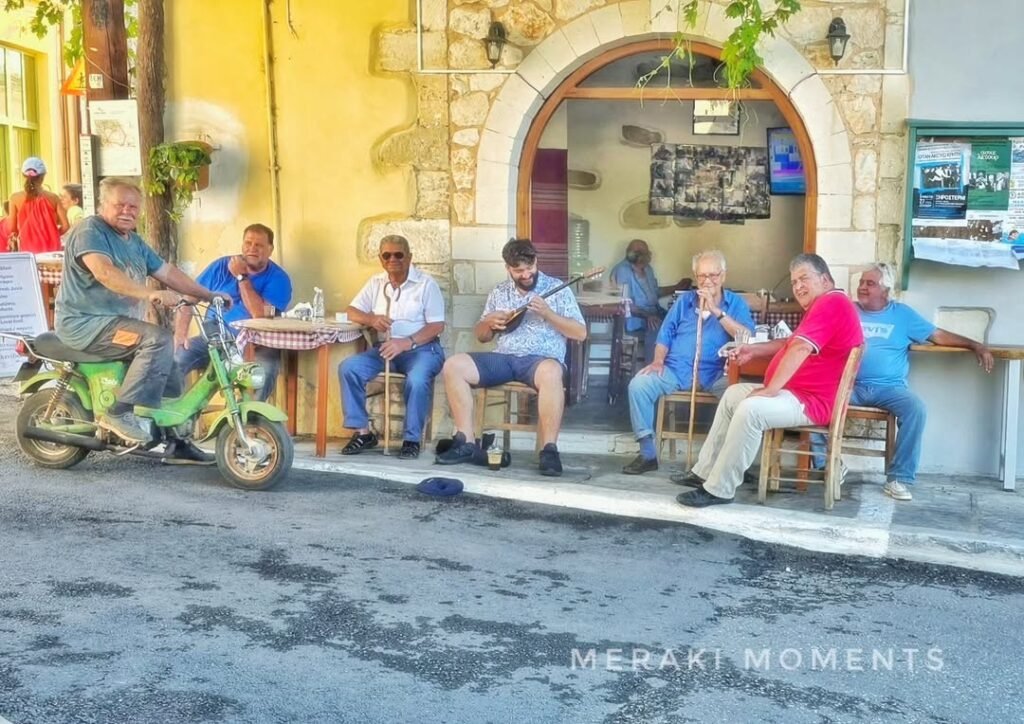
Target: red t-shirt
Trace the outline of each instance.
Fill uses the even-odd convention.
[[[863,344],[864,338],[856,308],[842,290],[832,290],[815,300],[807,311],[793,335],[771,360],[765,375],[766,384],[771,380],[782,358],[792,342],[799,338],[811,344],[816,350],[803,363],[784,387],[800,400],[808,417],[819,426],[830,424],[836,394],[849,353],[853,348]]]

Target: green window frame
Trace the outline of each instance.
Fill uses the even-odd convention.
[[[40,154],[39,128],[39,106],[37,72],[37,59],[32,55],[11,47],[0,44],[0,199],[6,201],[18,187],[20,179],[20,164],[25,157]]]

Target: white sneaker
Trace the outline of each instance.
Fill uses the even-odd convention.
[[[912,494],[905,485],[897,481],[887,481],[883,487],[883,492],[894,499],[906,501],[912,500]]]

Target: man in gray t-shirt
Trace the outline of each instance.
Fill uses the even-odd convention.
[[[170,330],[140,320],[147,304],[174,306],[180,293],[208,301],[220,295],[230,308],[231,300],[227,294],[214,293],[196,283],[175,267],[163,261],[134,231],[142,198],[141,190],[131,182],[110,178],[101,183],[99,213],[78,224],[69,235],[66,243],[64,271],[56,302],[56,333],[67,346],[111,360],[132,359],[114,404],[97,421],[98,425],[133,443],[149,442],[150,435],[133,414],[134,405],[159,407],[165,387],[180,388],[180,381],[174,373],[173,338]],[[181,444],[175,451],[181,462],[207,462],[205,455],[188,444]],[[145,286],[149,275],[175,291],[156,291]]]

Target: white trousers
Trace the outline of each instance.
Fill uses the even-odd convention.
[[[704,489],[717,497],[732,499],[736,489],[743,483],[743,475],[756,458],[764,431],[775,428],[815,424],[807,417],[801,402],[791,392],[784,390],[774,397],[749,397],[752,391],[762,388],[760,384],[742,383],[728,387],[717,409],[714,421],[692,471],[705,480]]]

